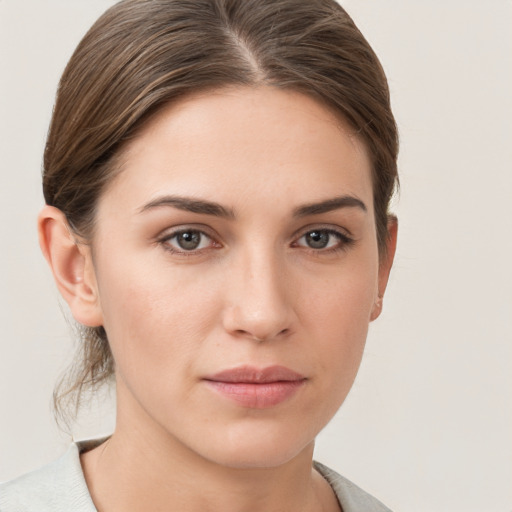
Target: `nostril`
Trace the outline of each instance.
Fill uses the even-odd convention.
[[[238,335],[241,337],[249,338],[259,342],[261,342],[265,340],[265,337],[261,338],[247,331],[239,329],[235,331],[237,335]]]
[[[281,300],[278,305],[275,301],[262,307],[260,301],[255,304],[249,300],[233,305],[226,305],[222,313],[222,325],[226,332],[241,340],[245,339],[260,342],[268,340],[280,340],[292,334],[294,321],[294,310],[287,301]],[[248,298],[254,298],[254,295]]]
[[[255,334],[245,330],[240,329],[235,331],[238,336],[248,338],[258,342],[261,342],[275,338],[287,336],[290,332],[290,328],[286,328],[276,333],[270,333],[267,335],[259,336]]]

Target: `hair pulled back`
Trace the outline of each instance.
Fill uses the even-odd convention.
[[[133,138],[144,123],[163,106],[192,93],[230,86],[250,86],[265,85],[298,91],[314,97],[342,116],[367,145],[372,161],[373,194],[379,251],[385,252],[389,203],[398,181],[397,172],[398,134],[391,108],[386,76],[374,52],[343,8],[333,0],[123,0],[106,11],[85,35],[68,63],[60,82],[44,156],[43,189],[46,203],[60,209],[77,235],[87,242],[93,236],[96,204],[103,190],[117,172],[116,159],[123,144]],[[63,403],[74,400],[77,411],[83,391],[99,386],[113,375],[114,365],[104,328],[81,328],[82,342],[72,370],[58,385],[53,396],[57,413],[64,417]]]

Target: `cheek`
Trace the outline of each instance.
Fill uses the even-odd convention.
[[[368,265],[362,260],[360,265],[352,265],[349,271],[342,269],[335,275],[326,280],[323,287],[316,287],[316,292],[309,295],[309,299],[303,306],[308,312],[306,330],[310,333],[310,337],[316,340],[320,371],[326,376],[325,382],[327,387],[339,388],[341,397],[347,393],[356,375],[362,356],[366,340],[371,312],[373,308],[377,286],[378,269],[372,259]]]
[[[199,340],[204,339],[211,326],[213,320],[219,316],[218,303],[215,299],[214,287],[199,277],[192,279],[180,269],[163,271],[162,266],[138,264],[132,260],[128,261],[121,259],[114,265],[102,268],[99,280],[101,283],[100,296],[105,326],[118,371],[122,373],[152,374],[152,378],[158,376],[160,367],[164,375],[176,374],[175,370],[188,363],[200,346]]]
[[[304,289],[298,293],[307,300],[302,300],[302,308],[307,312],[303,316],[311,321],[310,327],[322,327],[331,332],[329,337],[334,337],[338,334],[339,339],[348,339],[360,332],[366,332],[367,330],[377,291],[378,279],[378,266],[375,262],[376,258],[365,261],[362,257],[356,264],[344,265],[321,281],[305,283],[305,288],[310,290],[306,294]]]

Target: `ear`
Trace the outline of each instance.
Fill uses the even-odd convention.
[[[77,240],[70,227],[64,214],[57,208],[46,205],[39,214],[38,223],[39,243],[44,256],[51,269],[59,291],[69,306],[73,317],[81,324],[92,327],[101,326],[103,322],[92,258],[90,247]]]
[[[378,294],[370,316],[370,321],[376,320],[382,311],[384,294],[386,289],[396,249],[397,241],[398,221],[395,216],[390,216],[388,223],[388,237],[386,245],[387,251],[385,255],[381,260],[379,265],[378,280]]]

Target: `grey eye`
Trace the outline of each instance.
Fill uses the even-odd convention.
[[[325,231],[316,230],[318,231],[311,231],[304,235],[304,240],[307,245],[312,248],[317,249],[322,249],[328,247],[330,242],[333,237],[332,233]]]
[[[331,229],[314,229],[307,232],[298,239],[296,243],[299,246],[317,250],[342,248],[347,247],[353,243],[352,240],[342,233]]]
[[[173,247],[179,250],[187,251],[191,251],[205,248],[209,245],[211,240],[207,235],[200,231],[194,230],[186,230],[175,234],[167,240],[167,243]]]
[[[180,248],[187,250],[193,250],[200,246],[201,238],[201,234],[198,232],[190,231],[188,232],[184,232],[176,235],[176,240]]]

